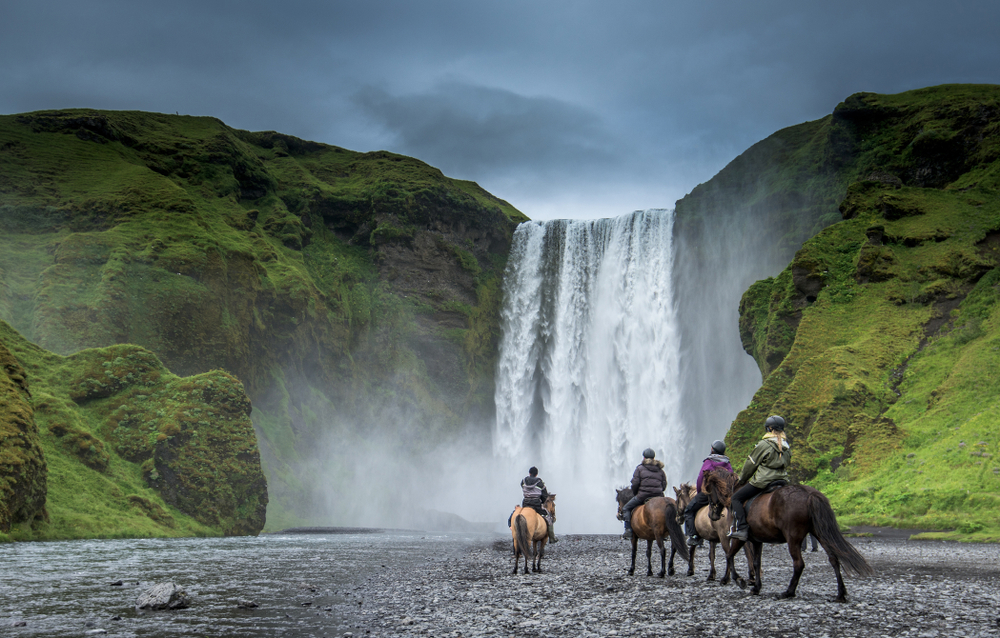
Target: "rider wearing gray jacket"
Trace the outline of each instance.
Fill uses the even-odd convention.
[[[533,509],[545,518],[548,528],[549,542],[554,543],[559,542],[554,533],[554,525],[543,505],[548,498],[549,495],[543,481],[537,476],[538,472],[536,467],[529,468],[529,475],[522,480],[521,485],[523,496],[522,507]]]

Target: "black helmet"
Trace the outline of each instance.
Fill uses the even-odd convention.
[[[780,416],[772,415],[765,421],[765,426],[768,431],[783,431],[785,427],[785,420]]]
[[[720,440],[715,440],[712,444],[711,448],[714,453],[720,454],[724,454],[726,450],[726,446],[724,442]]]
[[[643,457],[651,459],[655,458],[655,453],[653,449],[651,448],[646,448],[643,452]]]

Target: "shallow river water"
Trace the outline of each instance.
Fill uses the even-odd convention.
[[[259,537],[102,540],[0,544],[0,635],[57,636],[109,635],[126,636],[339,636],[347,632],[357,604],[351,597],[357,585],[373,572],[411,569],[426,562],[429,556],[441,557],[461,551],[473,542],[484,543],[484,537],[436,535],[422,532],[263,535]],[[138,612],[133,608],[138,594],[159,582],[175,582],[193,599],[190,608],[169,612]],[[237,607],[240,600],[253,601],[259,607],[248,609]]]

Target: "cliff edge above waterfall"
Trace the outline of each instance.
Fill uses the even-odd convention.
[[[751,285],[740,303],[740,332],[745,350],[757,360],[764,383],[733,423],[727,438],[733,459],[741,459],[760,436],[768,414],[780,414],[788,421],[795,478],[817,487],[830,497],[842,524],[869,524],[940,530],[934,537],[1000,541],[1000,425],[1000,119],[1000,86],[949,85],[892,95],[856,94],[843,101],[824,121],[802,125],[801,131],[825,127],[833,133],[816,145],[813,137],[787,152],[822,168],[829,184],[842,184],[842,197],[817,204],[817,219],[828,219],[835,211],[838,220],[806,240],[782,272]],[[788,190],[798,192],[812,179],[804,176],[790,180]]]

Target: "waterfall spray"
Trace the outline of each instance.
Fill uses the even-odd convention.
[[[540,466],[551,491],[559,494],[561,520],[573,531],[609,531],[614,529],[614,487],[626,484],[645,447],[652,447],[663,462],[671,485],[679,483],[690,451],[690,434],[680,419],[679,340],[672,290],[672,210],[647,210],[612,219],[589,221],[565,220],[523,223],[516,229],[504,285],[505,295],[496,391],[497,420],[494,442],[494,455],[507,462],[511,479],[532,465]]]

